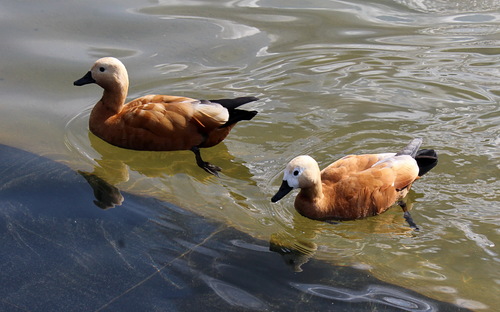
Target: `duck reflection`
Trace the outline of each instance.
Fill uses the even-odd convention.
[[[213,176],[204,174],[195,166],[189,161],[191,156],[187,157],[190,151],[160,152],[128,150],[113,146],[100,139],[90,132],[88,132],[88,138],[90,143],[90,147],[101,156],[94,159],[95,164],[92,172],[78,171],[87,181],[92,188],[96,199],[94,202],[99,208],[106,209],[121,205],[124,200],[117,185],[129,181],[131,170],[149,178],[159,178],[182,173],[201,181],[204,181],[215,178]],[[231,163],[234,159],[228,151],[224,144],[220,144],[218,148],[214,149],[215,155],[224,166],[224,172],[229,173],[234,170],[238,170],[238,175],[251,177],[248,169],[244,166],[237,166]]]
[[[293,219],[285,230],[272,234],[269,241],[269,250],[277,253],[281,255],[286,264],[291,267],[294,272],[303,272],[302,266],[309,262],[316,254],[318,250],[318,241],[325,238],[319,237],[324,233],[328,233],[329,239],[337,239],[344,242],[351,242],[366,238],[370,235],[397,235],[412,236],[419,232],[411,224],[407,225],[402,221],[404,219],[408,221],[406,214],[402,216],[400,213],[394,213],[390,211],[380,215],[363,219],[347,221],[336,221],[332,220],[322,221],[313,220],[305,217],[294,211]],[[414,192],[410,192],[406,198],[404,203],[406,208],[403,212],[410,211],[413,207],[416,195]],[[400,203],[390,209],[398,210]],[[328,255],[329,259],[336,256]]]
[[[297,239],[288,233],[282,232],[273,234],[270,239],[270,251],[276,252],[282,256],[284,261],[288,265],[292,268],[294,272],[303,272],[302,265],[306,264],[314,255],[317,249],[316,243],[309,241]]]
[[[317,250],[317,245],[314,241],[318,231],[317,227],[311,227],[311,222],[315,222],[308,219],[297,214],[295,214],[292,224],[287,230],[272,234],[270,238],[270,250],[281,255],[286,265],[290,266],[294,272],[303,272],[302,265],[306,264],[314,255]]]
[[[102,209],[114,208],[116,206],[120,206],[123,202],[124,198],[118,188],[110,184],[95,174],[82,171],[78,171],[79,174],[83,176],[92,188],[94,194],[95,200],[93,201],[95,205]]]

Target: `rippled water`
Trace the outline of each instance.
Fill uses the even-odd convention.
[[[479,310],[492,309],[499,304],[500,270],[498,247],[500,240],[498,209],[500,201],[500,112],[499,108],[500,90],[500,4],[495,0],[473,1],[431,0],[329,1],[251,0],[231,1],[86,1],[22,3],[13,0],[0,4],[0,35],[3,41],[0,51],[0,141],[30,150],[68,164],[74,168],[94,171],[123,190],[160,197],[184,208],[228,224],[251,235],[308,250],[315,258],[365,269],[382,280],[404,286],[431,297]],[[87,132],[88,113],[102,91],[97,87],[72,87],[72,82],[84,74],[96,58],[110,55],[121,58],[129,70],[131,83],[130,98],[157,92],[201,98],[214,98],[253,95],[262,99],[246,106],[260,112],[251,122],[241,122],[221,145],[202,151],[205,159],[224,168],[220,180],[198,169],[190,152],[155,153],[126,151],[107,145]],[[410,195],[414,210],[411,214],[422,231],[412,232],[396,207],[382,215],[364,220],[331,224],[312,221],[297,215],[293,208],[293,195],[275,205],[268,200],[278,188],[284,164],[296,155],[309,153],[323,166],[347,153],[396,151],[412,137],[423,136],[425,147],[436,149],[440,157],[439,165],[415,185]],[[307,262],[301,268],[307,273]]]

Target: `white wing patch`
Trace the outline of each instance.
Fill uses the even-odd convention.
[[[371,167],[387,168],[391,169],[395,175],[395,179],[392,184],[395,188],[401,188],[406,186],[414,181],[418,176],[419,168],[417,163],[415,159],[409,155],[400,155],[396,156],[393,154],[392,156],[388,157],[377,162]]]
[[[193,104],[193,108],[198,112],[205,116],[206,116],[221,124],[221,125],[226,123],[228,121],[229,117],[229,113],[227,109],[221,105],[216,103],[205,104],[201,103],[195,103],[197,104]]]
[[[390,162],[396,154],[397,153],[379,153],[381,154],[377,154],[379,160],[370,167],[374,167],[379,165],[379,164],[387,162]]]
[[[409,155],[401,155],[395,156],[395,154],[389,154],[387,155],[390,156],[380,160],[374,164],[373,163],[372,167],[381,166],[391,168],[396,168],[402,166],[406,167],[407,166],[415,166],[418,170],[418,166],[415,160]]]

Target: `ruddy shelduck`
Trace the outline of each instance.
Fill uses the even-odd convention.
[[[207,100],[199,100],[186,97],[163,95],[147,95],[125,103],[129,85],[129,80],[126,68],[121,61],[112,57],[105,57],[97,60],[90,70],[80,79],[75,81],[73,85],[80,86],[95,83],[104,89],[102,97],[92,109],[89,120],[89,128],[96,136],[113,145],[134,150],[162,151],[189,150],[194,152],[197,164],[206,171],[217,176],[221,168],[204,161],[201,156],[199,149],[213,146],[223,141],[238,121],[252,119],[258,112],[238,109],[243,104],[257,100],[255,97],[242,97],[233,99]]]
[[[281,186],[278,191],[272,198],[272,202],[277,202],[295,188],[300,188],[294,204],[297,211],[304,216],[316,220],[352,220],[377,215],[385,211],[398,201],[404,211],[405,218],[412,227],[416,226],[406,208],[406,204],[400,200],[406,196],[413,182],[437,165],[437,153],[431,149],[418,150],[423,140],[418,138],[413,140],[404,149],[397,153],[390,153],[355,155],[348,155],[336,161],[320,171],[318,164],[312,157],[305,155],[299,156],[291,160],[284,171],[284,176]]]

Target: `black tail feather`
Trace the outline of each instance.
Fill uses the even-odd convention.
[[[250,120],[259,112],[255,111],[249,111],[238,109],[236,108],[244,104],[258,100],[258,98],[254,97],[239,97],[232,99],[226,99],[210,100],[210,102],[221,104],[223,106],[228,109],[229,115],[229,119],[225,124],[221,126],[221,128],[230,126],[242,120]]]
[[[250,120],[259,112],[255,111],[249,111],[238,109],[231,109],[233,110],[229,110],[229,118],[227,122],[223,125],[222,124],[221,128],[229,126],[234,124],[242,120]]]
[[[226,99],[210,100],[210,102],[212,102],[220,104],[229,110],[231,110],[236,108],[244,104],[258,100],[258,98],[254,97],[237,97],[239,98],[230,99]]]
[[[419,172],[418,176],[422,176],[436,166],[438,162],[438,157],[436,152],[432,149],[423,149],[418,151],[416,154],[415,159],[419,167]]]

